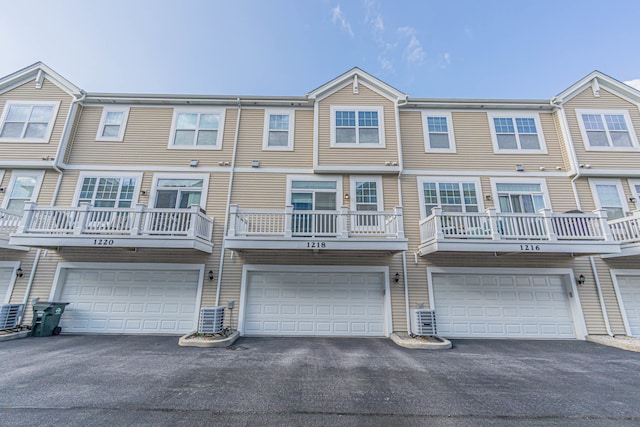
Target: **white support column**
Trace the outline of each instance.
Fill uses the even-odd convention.
[[[349,231],[347,225],[348,207],[342,206],[339,210],[337,225],[337,236],[341,238],[348,238]]]
[[[238,209],[238,205],[233,204],[229,206],[229,229],[227,233],[228,238],[229,237],[236,237],[237,217]]]
[[[607,211],[603,209],[599,209],[592,212],[597,215],[600,226],[602,233],[602,235],[605,241],[612,241],[614,240],[608,220],[607,222],[608,215]]]
[[[28,233],[30,228],[34,212],[38,206],[36,202],[26,202],[25,205],[23,215],[21,219],[20,223],[16,231],[17,234]]]
[[[142,221],[144,217],[144,213],[146,206],[143,204],[136,204],[133,214],[134,215],[133,222],[130,232],[131,235],[140,235]]]
[[[85,226],[87,222],[88,215],[91,207],[90,203],[84,202],[80,204],[77,217],[74,226],[73,234],[79,235],[83,233]]]
[[[541,209],[539,212],[543,217],[544,222],[546,230],[546,235],[549,241],[557,241],[557,234],[554,230],[552,218],[553,214],[551,209]]]
[[[489,222],[491,229],[491,234],[492,240],[501,240],[501,235],[499,231],[499,227],[497,215],[497,212],[495,208],[490,208],[486,210],[486,212],[489,217]]]
[[[405,237],[404,233],[403,214],[403,208],[399,206],[398,206],[394,208],[394,212],[396,217],[396,223],[397,229],[396,234],[396,238],[401,239]]]
[[[433,217],[436,240],[444,240],[445,236],[444,236],[442,220],[442,207],[437,206],[431,209]]]
[[[195,238],[195,232],[196,226],[198,219],[198,213],[199,215],[201,209],[199,205],[191,205],[189,209],[190,210],[189,217],[190,215],[189,222],[189,227],[187,231],[187,237],[192,239]]]
[[[292,233],[293,211],[293,206],[286,206],[285,208],[284,223],[284,230],[285,238],[290,238],[292,237]]]

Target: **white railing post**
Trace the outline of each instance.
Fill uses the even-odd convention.
[[[189,209],[190,210],[189,217],[190,215],[189,222],[189,227],[187,231],[187,237],[190,238],[194,238],[195,236],[196,225],[199,219],[200,206],[198,205],[191,205]]]
[[[403,214],[403,208],[399,206],[398,206],[394,208],[394,212],[396,217],[396,238],[402,239],[406,236],[404,236]]]
[[[546,230],[546,235],[549,241],[555,241],[558,239],[557,234],[554,230],[552,218],[553,214],[551,209],[546,208],[538,211],[543,217],[544,222]]]
[[[614,240],[611,230],[607,220],[608,214],[606,210],[602,209],[599,209],[592,212],[598,216],[598,221],[601,229],[602,235],[605,241],[610,241]]]
[[[130,232],[131,235],[139,235],[146,206],[143,204],[136,204],[133,214],[134,216],[133,221]]]
[[[491,236],[492,240],[501,240],[501,235],[499,231],[499,226],[498,221],[497,212],[496,208],[490,208],[486,210],[486,212],[489,218],[489,222],[491,230]]]
[[[348,218],[347,218],[349,214],[348,207],[344,206],[340,206],[337,223],[337,237],[344,238],[349,238],[348,222]]]
[[[84,202],[80,204],[77,217],[74,226],[73,233],[78,235],[83,233],[89,212],[91,207],[90,203]]]
[[[22,233],[29,232],[30,227],[33,216],[33,214],[37,207],[37,202],[26,202],[25,204],[23,216],[17,229],[15,233]]]
[[[433,216],[435,233],[437,240],[442,240],[445,238],[443,230],[442,217],[442,207],[437,206],[431,209],[431,211]]]
[[[284,237],[286,238],[290,238],[292,237],[292,233],[293,211],[293,206],[290,205],[285,207],[284,224]]]
[[[228,234],[227,232],[228,237],[235,237],[236,235],[237,219],[238,209],[238,205],[233,204],[229,206],[229,225]]]

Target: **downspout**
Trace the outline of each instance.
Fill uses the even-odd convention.
[[[215,305],[218,306],[220,297],[221,287],[221,281],[223,269],[225,250],[225,238],[227,231],[232,191],[232,186],[235,170],[236,158],[239,135],[239,131],[241,112],[242,108],[240,98],[237,98],[238,110],[234,139],[234,143],[231,166],[231,170],[229,176],[229,181],[224,223],[222,244],[220,258],[218,273],[216,296],[215,301]]]
[[[590,261],[592,270],[595,280],[596,287],[599,299],[600,304],[604,319],[606,328],[608,335],[613,337],[614,335],[612,332],[603,296],[596,266],[595,261],[593,256],[589,256]]]
[[[33,264],[30,273],[29,278],[22,303],[25,309],[27,305],[30,294],[31,289],[34,281],[35,272],[36,272],[39,261],[41,255],[42,249],[37,249]],[[24,309],[23,311],[17,324],[21,323],[24,316]]]
[[[396,103],[395,114],[397,140],[398,162],[398,168],[399,168],[397,181],[399,202],[400,206],[403,206],[401,179],[404,167],[401,143],[400,125],[399,114],[399,107],[407,103],[406,98],[402,104],[399,98]],[[403,282],[404,286],[406,319],[407,325],[407,332],[411,334],[410,319],[410,308],[408,284],[407,273],[406,251],[402,251]]]

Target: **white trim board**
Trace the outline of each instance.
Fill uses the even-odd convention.
[[[623,322],[625,332],[627,336],[631,336],[631,332],[629,323],[624,306],[624,304],[620,290],[618,280],[618,276],[640,276],[640,269],[610,269],[610,274],[612,279],[614,290]]]
[[[0,268],[13,268],[13,273],[11,276],[7,291],[5,295],[0,297],[3,304],[9,304],[15,285],[16,280],[17,278],[15,273],[17,269],[21,265],[20,261],[0,261]]]

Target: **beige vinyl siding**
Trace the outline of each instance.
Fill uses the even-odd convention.
[[[16,278],[10,299],[10,304],[19,304],[23,303],[24,297],[31,273],[36,252],[36,250],[32,248],[29,252],[12,250],[2,249],[2,256],[0,259],[3,261],[18,261],[23,271],[23,277],[19,278]]]
[[[264,124],[265,109],[246,108],[241,110],[241,118],[239,138],[236,162],[236,167],[250,167],[253,160],[260,160],[260,168],[283,168],[290,167],[311,169],[313,165],[313,110],[295,110],[294,135],[294,151],[278,150],[263,150]]]
[[[635,152],[631,151],[587,151],[583,140],[577,115],[575,109],[608,110],[627,110],[632,120],[632,125],[637,137],[640,137],[640,112],[637,105],[631,103],[602,88],[600,90],[600,97],[594,97],[590,86],[568,101],[564,106],[571,135],[579,163],[590,164],[596,169],[637,169],[640,162],[640,151]]]
[[[7,100],[34,101],[61,101],[59,106],[50,138],[47,143],[42,143],[0,142],[0,159],[7,160],[41,161],[43,157],[49,156],[55,157],[57,151],[67,118],[72,98],[65,92],[46,78],[45,78],[41,89],[36,89],[34,81],[30,81],[4,93],[0,94],[0,117],[2,116]]]
[[[563,161],[563,165],[556,165],[563,167],[563,171],[571,171],[571,155],[572,155],[569,151],[568,143],[563,131],[561,122],[563,119],[558,111],[553,113],[553,118],[555,129],[555,134],[557,135],[561,153]]]
[[[103,107],[87,106],[83,109],[82,117],[75,136],[69,162],[73,164],[82,164],[101,165],[116,164],[125,166],[146,165],[169,166],[188,166],[191,159],[199,160],[199,167],[207,167],[218,166],[219,161],[231,161],[234,143],[237,109],[233,108],[226,109],[223,135],[222,150],[176,149],[168,149],[174,108],[131,106],[129,114],[123,142],[95,141]]]
[[[613,280],[611,276],[610,269],[638,269],[638,256],[630,256],[628,257],[611,258],[603,259],[597,256],[595,259],[602,292],[605,303],[610,324],[613,333],[617,335],[626,335],[622,315],[613,284]]]
[[[353,94],[353,88],[350,84],[318,102],[318,166],[370,166],[379,168],[384,167],[385,161],[398,161],[397,146],[397,136],[394,103],[364,85],[360,83],[359,94]],[[332,118],[330,109],[332,105],[341,106],[360,106],[383,107],[385,139],[385,148],[346,148],[330,146],[331,134],[331,124]]]
[[[400,117],[404,165],[405,169],[414,170],[480,170],[513,171],[516,164],[521,164],[525,167],[525,171],[538,171],[541,166],[550,171],[565,164],[562,153],[554,116],[548,113],[539,114],[543,134],[548,154],[528,154],[524,151],[517,154],[495,154],[493,146],[488,115],[484,112],[452,112],[452,118],[456,149],[456,153],[437,153],[431,152],[425,153],[424,134],[421,111],[400,111]]]

